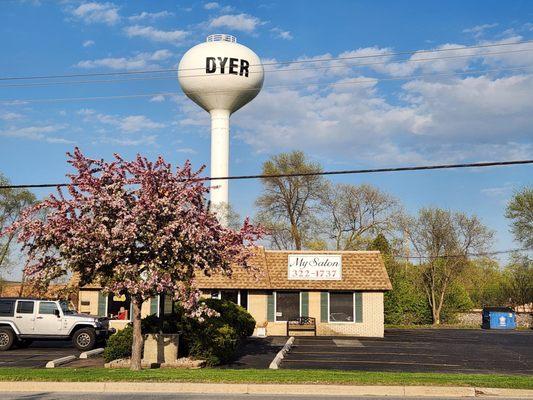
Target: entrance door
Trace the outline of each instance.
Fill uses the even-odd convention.
[[[33,334],[34,332],[35,314],[34,316],[35,308],[35,301],[27,300],[28,301],[18,300],[16,305],[15,312],[15,323],[21,334],[25,335],[28,334]]]
[[[35,332],[44,335],[56,335],[61,334],[61,321],[62,319],[55,314],[55,310],[59,311],[55,302],[41,301],[38,304],[38,308],[35,320]]]

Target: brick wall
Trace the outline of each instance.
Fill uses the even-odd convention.
[[[350,322],[344,323],[324,323],[320,322],[321,318],[320,311],[320,292],[309,292],[309,316],[316,318],[317,324],[317,335],[328,336],[350,336],[373,337],[384,337],[384,323],[383,292],[363,292],[363,318],[361,323]],[[286,322],[268,322],[267,327],[267,334],[270,336],[286,336]],[[262,308],[266,320],[266,293],[256,296],[264,296],[264,300],[256,305]],[[313,332],[291,332],[291,335],[313,335]],[[252,315],[259,322],[255,315],[258,310],[251,307],[249,302],[249,310]]]

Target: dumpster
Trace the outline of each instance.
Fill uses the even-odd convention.
[[[509,307],[484,307],[482,313],[482,329],[516,329],[516,318],[515,313],[513,309]]]

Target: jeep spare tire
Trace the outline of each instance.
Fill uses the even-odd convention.
[[[83,328],[76,331],[73,336],[72,341],[75,347],[79,350],[85,351],[93,349],[95,345],[96,341],[96,334],[94,328]]]
[[[13,330],[9,327],[0,327],[0,351],[6,351],[10,349],[13,345],[15,341],[15,334]]]

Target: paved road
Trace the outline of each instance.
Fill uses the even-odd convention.
[[[143,400],[147,399],[168,400],[270,400],[290,400],[294,399],[301,400],[379,400],[413,400],[422,399],[419,397],[386,397],[374,396],[370,397],[332,396],[289,396],[249,395],[228,395],[214,394],[208,395],[190,394],[134,394],[130,393],[124,394],[117,393],[109,394],[87,393],[0,393],[0,400],[70,400],[74,399],[79,400]],[[432,400],[455,400],[458,398],[440,397],[431,397]],[[505,400],[513,400],[510,397]]]
[[[281,363],[283,369],[296,369],[309,368],[376,371],[439,372],[480,373],[533,374],[533,331],[442,330],[430,330],[387,330],[384,339],[308,337],[297,337],[293,348]]]
[[[70,355],[79,355],[80,351],[73,347],[70,341],[36,341],[27,348],[25,349],[14,348],[8,351],[0,352],[0,367],[16,367],[41,368],[45,366],[48,361],[58,358]]]

